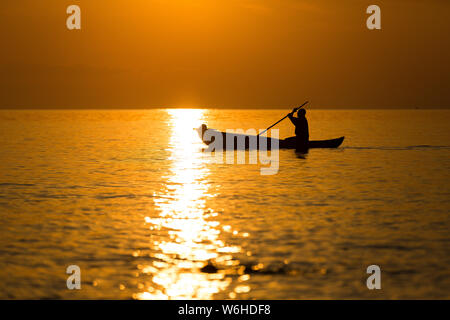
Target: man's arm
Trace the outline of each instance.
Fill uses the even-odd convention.
[[[296,125],[295,118],[293,116],[295,112],[295,107],[292,112],[288,114],[288,116],[291,121],[294,125]]]

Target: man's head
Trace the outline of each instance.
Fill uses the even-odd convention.
[[[305,117],[306,113],[306,110],[305,109],[301,109],[297,112],[297,116],[300,117]]]

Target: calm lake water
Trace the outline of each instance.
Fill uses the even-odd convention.
[[[450,298],[450,186],[450,110],[363,110],[308,110],[311,139],[329,139],[345,135],[346,139],[340,149],[313,149],[304,157],[291,150],[280,150],[278,175],[260,175],[261,164],[217,164],[201,152],[203,145],[192,128],[204,123],[215,129],[265,128],[286,114],[289,110],[214,110],[163,109],[134,111],[0,111],[0,298],[112,299],[209,299]],[[373,264],[381,266],[382,290],[368,290],[366,268]],[[70,264],[81,267],[81,290],[68,290],[66,269]],[[282,138],[294,135],[287,119],[277,127]],[[209,261],[217,268],[203,269]]]

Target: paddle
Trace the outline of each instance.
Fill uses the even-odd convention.
[[[262,132],[257,135],[257,137],[258,137],[263,134],[276,125],[288,117],[290,113],[272,125]],[[293,112],[296,112],[302,108],[307,104],[310,102],[308,101],[307,101],[299,107],[294,110]]]

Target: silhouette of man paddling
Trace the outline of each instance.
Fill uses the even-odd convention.
[[[297,117],[293,117],[296,110],[297,109],[293,109],[293,110],[288,116],[291,121],[295,126],[296,144],[296,151],[308,151],[309,133],[309,127],[308,122],[306,118],[306,109],[301,109],[297,111]]]

